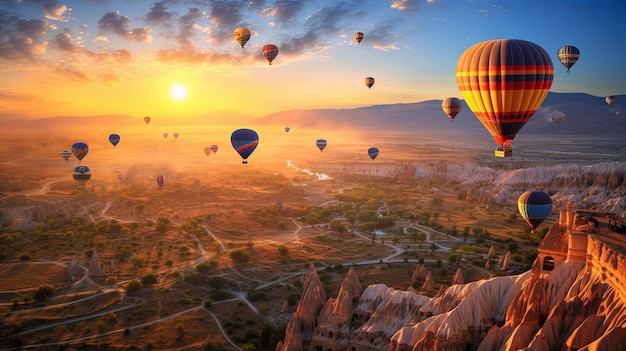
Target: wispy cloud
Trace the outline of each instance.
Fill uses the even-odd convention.
[[[0,10],[0,58],[8,60],[33,59],[38,55],[45,53],[47,43],[44,37],[48,30],[48,21],[37,19],[24,19],[4,11]]]
[[[131,21],[129,17],[120,15],[119,13],[113,12],[107,12],[98,22],[98,29],[104,33],[112,33],[120,37],[133,41],[144,42],[148,42],[152,41],[152,37],[150,35],[151,29],[147,27],[144,27],[129,29],[129,25]]]
[[[417,0],[390,0],[390,7],[401,11],[414,11],[418,10],[418,7]]]
[[[43,3],[42,7],[44,11],[44,15],[46,19],[62,22],[68,22],[70,17],[71,10],[67,6],[56,1],[47,2]]]

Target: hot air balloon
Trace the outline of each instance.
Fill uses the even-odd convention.
[[[373,85],[374,85],[375,79],[372,77],[367,77],[363,80],[365,81],[365,84],[370,90]]]
[[[553,80],[554,70],[550,57],[546,51],[538,45],[528,41],[512,39],[501,39],[482,42],[474,45],[465,51],[458,60],[456,71],[456,81],[466,103],[500,146],[496,150],[495,155],[501,157],[512,156],[511,141],[537,110],[547,95]]]
[[[286,133],[289,133],[290,129],[290,127],[285,127],[284,129]]]
[[[317,147],[319,148],[322,153],[323,149],[327,146],[327,141],[324,139],[318,139],[316,142]]]
[[[144,122],[147,124],[149,124],[151,120],[152,119],[148,116],[144,117]]]
[[[378,148],[373,147],[368,149],[368,153],[369,157],[373,160],[378,156],[379,152]]]
[[[558,111],[554,111],[551,115],[551,118],[554,123],[558,125],[564,122],[565,118],[565,114],[562,112]]]
[[[213,153],[216,153],[218,150],[218,145],[215,145],[215,144],[211,146],[211,151],[212,149]]]
[[[168,133],[163,133],[164,140],[165,139],[167,139],[168,135]]]
[[[241,46],[243,48],[250,38],[251,34],[250,30],[249,29],[240,27],[235,29],[233,34],[235,39]]]
[[[124,176],[122,173],[118,173],[117,176],[118,180],[121,182],[123,180]]]
[[[233,147],[236,151],[242,158],[242,164],[247,164],[247,159],[252,153],[258,145],[259,139],[257,132],[253,130],[249,129],[239,129],[234,131],[231,135],[231,143]]]
[[[211,154],[211,150],[212,151],[210,147],[205,147],[204,150],[204,154],[205,152],[206,156],[209,156]]]
[[[72,155],[72,151],[67,150],[63,150],[61,153],[62,158],[67,162]]]
[[[453,97],[449,97],[442,101],[442,108],[451,121],[452,122],[457,114],[460,112],[462,106],[461,104],[461,100],[457,98]]]
[[[355,32],[354,34],[354,38],[357,42],[359,45],[360,43],[364,37],[364,33],[360,32]]]
[[[162,175],[158,175],[156,178],[157,183],[159,187],[159,189],[163,189],[162,188],[164,184],[164,176]]]
[[[550,213],[552,208],[552,201],[549,195],[540,191],[526,191],[518,199],[518,209],[523,218],[530,226],[533,233],[534,233],[536,229]]]
[[[109,139],[109,141],[114,147],[115,148],[117,144],[118,144],[120,140],[120,136],[117,134],[110,134]]]
[[[86,183],[91,177],[91,172],[89,168],[89,167],[82,165],[74,168],[73,174],[73,178],[78,184],[78,188],[80,189],[84,189]]]
[[[72,154],[79,160],[79,164],[80,162],[87,154],[89,149],[87,144],[82,142],[77,142],[72,145]]]
[[[179,133],[178,132],[174,132],[173,135],[175,139],[177,139],[179,135]]]
[[[621,111],[619,110],[615,112],[616,116],[620,116],[621,115]]]
[[[262,51],[263,55],[269,63],[270,66],[272,62],[275,59],[278,54],[278,47],[275,45],[271,44],[267,44],[263,46]]]
[[[571,67],[575,64],[578,59],[580,55],[578,48],[571,46],[564,46],[558,49],[557,55],[559,60],[563,65],[566,69],[566,72],[569,73]]]
[[[613,96],[607,96],[605,99],[606,103],[610,106],[612,106],[613,105],[615,101],[615,97]]]

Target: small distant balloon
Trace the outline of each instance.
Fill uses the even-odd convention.
[[[361,41],[362,41],[364,37],[364,33],[360,32],[355,32],[354,34],[354,38],[359,45]]]
[[[462,105],[460,99],[453,97],[449,97],[442,101],[442,108],[443,110],[449,118],[451,122],[453,122],[455,117],[461,110]]]
[[[564,122],[565,118],[565,113],[559,111],[555,111],[551,114],[551,118],[554,123],[558,125]]]
[[[72,151],[67,150],[63,150],[61,153],[61,157],[67,162],[72,155]]]
[[[580,53],[577,47],[571,46],[564,46],[559,49],[557,53],[558,59],[566,69],[566,72],[569,73],[572,66],[576,63],[579,58]]]
[[[518,199],[518,209],[521,215],[531,228],[532,232],[535,232],[536,228],[548,217],[552,209],[552,201],[549,195],[540,191],[526,191]]]
[[[162,188],[164,185],[164,176],[162,175],[158,175],[156,179],[157,183],[159,187],[159,189],[163,189]]]
[[[615,97],[613,96],[607,96],[605,99],[605,100],[608,105],[608,106],[612,106],[615,102]]]
[[[272,44],[267,44],[263,46],[262,51],[263,55],[269,63],[269,65],[271,65],[273,60],[277,57],[279,51],[277,46]]]
[[[251,34],[250,30],[246,28],[241,27],[235,29],[233,34],[235,39],[239,44],[243,49],[245,45],[249,40],[251,35]]]
[[[207,155],[205,156],[209,156],[210,155],[212,151],[210,147],[205,147],[204,149],[204,153]]]
[[[121,182],[123,180],[124,176],[122,173],[118,173],[117,176],[118,180]]]
[[[615,112],[616,116],[620,116],[622,112],[619,110]]]
[[[214,144],[211,147],[211,152],[212,150],[214,154],[215,153],[218,151],[218,145]]]
[[[173,135],[176,140],[179,136],[179,133],[178,132],[174,132]]]
[[[87,144],[83,142],[77,142],[72,145],[72,154],[79,160],[79,164],[80,162],[87,154],[89,150],[89,148]]]
[[[372,77],[366,77],[364,80],[366,86],[370,89],[374,85],[375,81],[376,80]]]
[[[321,150],[319,151],[322,152],[327,145],[327,141],[324,139],[318,139],[316,142],[317,147]]]
[[[78,184],[79,189],[84,189],[86,183],[91,177],[91,172],[89,168],[89,167],[82,165],[74,168],[73,174],[73,178]]]
[[[114,149],[118,143],[119,143],[121,139],[119,135],[117,134],[110,134],[109,138],[109,142],[114,146]]]
[[[285,127],[284,129],[286,133],[289,133],[290,129],[290,127]]]
[[[239,129],[234,131],[231,135],[231,143],[236,152],[242,157],[242,164],[247,164],[247,158],[251,155],[258,145],[259,141],[259,137],[256,131],[249,129]]]
[[[373,160],[377,157],[379,153],[379,149],[374,147],[368,149],[368,153],[369,157]]]
[[[165,138],[166,140],[169,134],[167,133],[163,133],[164,140]]]
[[[148,116],[144,117],[144,122],[147,124],[149,124],[151,120],[152,119]]]

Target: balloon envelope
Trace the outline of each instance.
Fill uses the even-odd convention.
[[[251,34],[250,30],[249,29],[240,27],[240,28],[235,29],[233,34],[235,39],[239,44],[243,48],[248,41],[249,41]]]
[[[215,144],[211,146],[211,152],[212,150],[214,154],[215,153],[218,151],[218,145],[215,145]]]
[[[456,74],[456,81],[465,101],[474,114],[493,137],[497,144],[509,145],[516,135],[537,110],[545,98],[552,84],[554,70],[550,57],[546,51],[538,45],[528,41],[512,39],[501,39],[482,42],[474,45],[466,50],[460,57],[457,63]]]
[[[173,135],[175,139],[177,139],[179,135],[179,133],[178,132],[174,132]]]
[[[524,220],[528,223],[534,233],[536,229],[550,213],[552,209],[552,201],[549,195],[540,191],[526,191],[518,199],[518,209]]]
[[[211,152],[212,151],[210,147],[205,147],[204,150],[204,154],[205,152],[206,156],[209,156]]]
[[[168,135],[168,133],[163,133],[164,140],[165,139],[167,139]]]
[[[461,100],[457,98],[453,97],[449,97],[442,101],[442,108],[443,110],[450,119],[452,121],[453,121],[456,115],[460,112],[461,108]]]
[[[83,142],[77,142],[72,145],[72,154],[79,160],[79,164],[80,162],[87,154],[89,149],[87,144]]]
[[[289,133],[290,129],[290,127],[285,127],[285,129],[284,129],[286,133]]]
[[[156,179],[157,183],[160,189],[161,188],[162,188],[164,184],[164,179],[163,175],[158,175]]]
[[[361,44],[360,43],[364,37],[364,33],[360,32],[355,32],[354,34],[354,38],[357,42],[357,43]]]
[[[253,130],[249,129],[239,129],[234,131],[231,135],[231,143],[233,147],[236,151],[242,158],[242,163],[247,165],[247,159],[252,153],[258,145],[259,139],[257,132]]]
[[[144,122],[147,124],[149,124],[151,120],[151,118],[147,116],[145,117],[144,118]]]
[[[278,47],[275,45],[271,44],[267,44],[263,46],[262,51],[263,55],[269,63],[271,66],[272,61],[275,59],[278,54]]]
[[[72,156],[72,151],[67,150],[63,150],[61,153],[62,158],[66,161]]]
[[[578,48],[571,46],[564,46],[560,48],[557,53],[557,56],[559,60],[566,69],[566,72],[570,73],[570,68],[576,63],[580,55]]]
[[[115,147],[119,142],[121,138],[120,137],[118,134],[110,134],[109,139],[110,143]]]
[[[366,77],[364,80],[366,86],[371,89],[371,88],[374,84],[375,83],[375,79],[372,77]]]
[[[318,139],[316,142],[317,147],[319,148],[322,153],[323,149],[327,146],[327,141],[324,139]]]
[[[368,154],[373,161],[377,156],[378,156],[379,152],[378,148],[373,147],[368,149]]]
[[[120,180],[118,181],[122,181],[124,177],[125,176],[121,173],[120,173],[116,175],[118,176],[116,177]]]
[[[615,97],[613,96],[607,96],[605,99],[606,103],[610,106],[612,106],[613,105],[615,101]]]
[[[73,178],[78,184],[79,188],[83,188],[86,183],[91,177],[91,172],[89,168],[89,167],[82,165],[74,168],[73,174]]]

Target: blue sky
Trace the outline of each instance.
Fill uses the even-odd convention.
[[[277,111],[301,108],[347,108],[377,104],[408,103],[460,95],[455,80],[456,63],[463,50],[483,40],[505,38],[529,40],[542,46],[552,57],[555,73],[551,92],[581,92],[599,96],[626,94],[625,3],[620,0],[577,1],[497,0],[412,0],[324,1],[320,0],[232,1],[167,0],[160,1],[114,0],[0,0],[0,118],[11,116],[30,118],[57,115],[150,114],[152,110],[194,115],[224,111],[254,117]],[[568,74],[556,58],[556,51],[565,44],[580,48],[581,57]],[[231,36],[234,28],[248,27],[254,34],[243,50]],[[268,42],[277,45],[280,51],[272,66],[268,66],[261,54],[261,47]],[[170,86],[182,84],[189,90],[186,102],[174,102],[168,97]],[[352,39],[354,31],[364,32],[365,38],[359,46]],[[369,91],[362,80],[369,75],[375,78],[376,84]],[[36,112],[27,106],[41,106]]]

